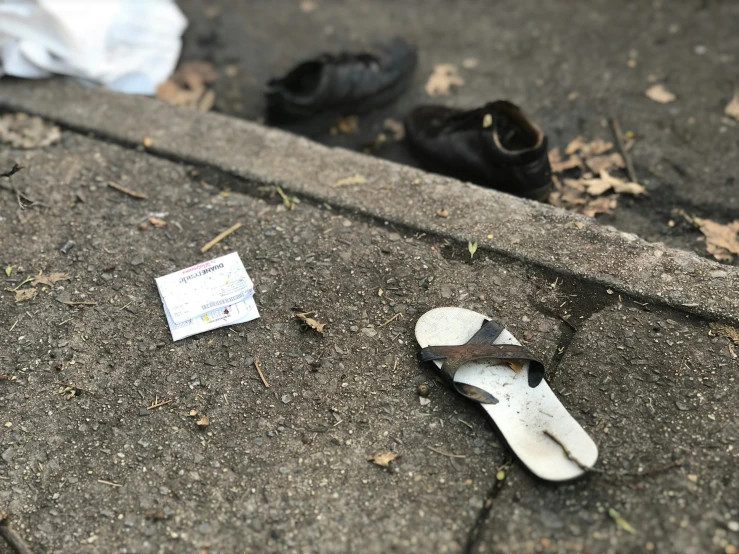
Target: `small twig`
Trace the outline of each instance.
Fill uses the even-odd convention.
[[[201,254],[206,252],[226,237],[241,227],[243,225],[240,223],[236,223],[231,227],[218,235],[201,248]]]
[[[151,405],[146,408],[147,410],[151,410],[171,403],[173,401],[172,399],[160,402],[156,402]]]
[[[265,388],[269,388],[269,385],[266,380],[264,376],[260,367],[259,361],[255,359],[254,364],[261,379],[265,387]]]
[[[130,302],[119,309],[119,311],[121,311],[125,309],[133,303],[133,301]]]
[[[68,318],[68,319],[61,322],[56,325],[60,326],[73,320],[75,318],[71,317],[73,318]]]
[[[141,199],[148,199],[148,195],[140,192],[129,189],[114,182],[108,181],[108,186],[112,188],[130,196],[134,198]]]
[[[624,160],[629,178],[631,182],[638,183],[637,178],[630,155],[628,153],[625,147],[622,136],[622,132],[619,121],[616,117],[611,117],[610,122],[615,139],[619,150]]]
[[[98,303],[91,301],[67,301],[62,303],[72,306],[90,306],[95,305]]]
[[[452,458],[453,458],[463,459],[467,457],[464,455],[460,455],[447,453],[429,446],[427,446],[428,449],[442,455]]]
[[[11,332],[15,327],[19,321],[19,319],[17,319],[11,327],[10,326],[9,332]]]
[[[34,554],[17,533],[11,526],[7,514],[0,513],[0,535],[16,554]]]
[[[7,289],[12,292],[16,291],[21,287],[29,282],[33,281],[36,278],[33,276],[29,276],[13,289]]]
[[[9,171],[2,173],[0,173],[0,177],[10,177],[24,168],[20,166],[16,163]]]
[[[379,327],[383,327],[385,326],[396,319],[400,317],[402,317],[402,313],[399,312],[387,320],[383,323],[379,325]]]
[[[99,484],[100,483],[114,487],[122,487],[122,485],[116,483],[101,479],[98,479]]]

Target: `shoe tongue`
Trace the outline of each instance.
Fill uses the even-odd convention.
[[[492,116],[491,126],[493,127],[493,134],[497,136],[497,142],[505,149],[509,151],[516,151],[525,150],[536,146],[537,138],[531,132],[531,130],[524,127],[517,121],[504,112],[499,111]],[[483,117],[483,128],[487,121],[487,115]]]

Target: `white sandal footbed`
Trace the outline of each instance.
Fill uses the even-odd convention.
[[[496,425],[514,453],[536,476],[551,481],[566,481],[583,475],[597,461],[598,451],[594,442],[560,402],[545,380],[532,387],[529,383],[529,361],[524,361],[518,373],[501,360],[478,359],[464,362],[453,375],[454,382],[481,390],[493,396],[497,403],[481,403]],[[432,309],[420,317],[415,328],[417,341],[421,347],[464,345],[477,333],[489,318],[470,310],[453,307]],[[521,345],[506,329],[491,343],[497,345]],[[441,370],[444,359],[432,361]]]

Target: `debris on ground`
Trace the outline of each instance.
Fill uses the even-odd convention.
[[[372,462],[379,466],[383,467],[387,467],[390,462],[402,456],[402,454],[391,452],[393,451],[378,451],[369,456],[368,456],[367,460]]]
[[[733,119],[739,120],[739,89],[736,89],[733,98],[725,108],[724,113],[729,116],[735,118]]]
[[[396,120],[391,118],[386,118],[383,123],[383,128],[390,133],[395,141],[400,141],[404,140],[405,136],[405,128],[402,122]]]
[[[726,324],[715,322],[711,322],[709,326],[710,330],[709,332],[709,336],[715,336],[717,335],[725,337],[732,341],[734,345],[739,346],[739,329]]]
[[[59,272],[55,272],[44,275],[42,271],[36,276],[35,276],[31,284],[32,286],[43,285],[54,286],[58,281],[70,280],[70,276],[67,274]]]
[[[201,248],[201,253],[205,253],[225,238],[240,228],[243,225],[239,222],[236,223],[224,231],[219,234]],[[166,222],[163,223],[166,225]]]
[[[314,312],[304,312],[302,313],[296,313],[295,316],[305,323],[309,327],[317,331],[318,333],[323,334],[326,323],[322,323],[315,319],[311,317],[317,314]]]
[[[729,224],[723,225],[709,219],[696,218],[692,219],[701,232],[705,237],[707,251],[717,260],[722,261],[731,262],[735,255],[739,255],[739,242],[738,238],[739,228],[739,220],[736,220]]]
[[[170,104],[195,109],[202,112],[208,112],[214,106],[216,97],[215,92],[207,86],[218,80],[219,74],[213,63],[202,61],[192,61],[183,63],[171,77],[157,86],[156,97]]]
[[[254,298],[254,286],[237,252],[229,254],[155,279],[171,334],[174,341],[207,331],[225,326],[248,322],[260,317]]]
[[[464,79],[458,75],[457,68],[452,64],[439,64],[434,66],[432,74],[429,77],[425,86],[426,93],[430,96],[446,96],[451,94],[452,87],[462,87],[465,83]]]
[[[207,427],[210,425],[210,421],[208,417],[206,415],[203,415],[196,421],[196,425],[200,427]]]
[[[619,527],[625,531],[631,534],[635,534],[636,530],[622,517],[618,511],[612,508],[608,508],[608,514]]]
[[[15,294],[15,302],[18,303],[26,301],[35,298],[37,294],[37,290],[34,288],[29,288],[27,289],[20,289],[13,291]]]
[[[338,188],[343,186],[350,185],[363,184],[367,182],[367,179],[363,176],[359,174],[354,175],[349,177],[343,178],[335,182],[332,186],[332,188]]]
[[[149,199],[147,194],[132,190],[128,188],[111,181],[107,183],[109,187],[114,189],[127,195],[137,199]]]
[[[645,91],[645,95],[652,100],[656,102],[666,104],[675,101],[677,97],[674,94],[667,90],[663,84],[655,84],[649,88]]]
[[[332,134],[340,133],[345,134],[353,134],[357,132],[359,128],[359,120],[358,116],[354,115],[349,115],[338,118],[335,125],[332,129],[332,131],[335,130]]]
[[[286,209],[290,211],[294,210],[296,206],[300,201],[297,197],[293,196],[287,195],[280,186],[274,186],[273,190],[280,196],[283,203]]]
[[[46,122],[39,117],[21,113],[0,115],[0,142],[7,144],[14,148],[27,149],[41,148],[56,144],[61,140],[61,132],[58,126]]]
[[[553,173],[561,174],[553,176],[554,189],[547,200],[550,204],[580,213],[592,217],[599,213],[611,213],[617,208],[619,195],[624,194],[635,196],[642,196],[647,194],[646,188],[637,183],[615,175],[610,172],[623,171],[627,165],[621,152],[612,152],[614,144],[599,138],[589,142],[579,135],[569,143],[565,149],[563,158],[559,148],[552,149],[549,154],[549,158]],[[629,148],[624,144],[623,149]]]

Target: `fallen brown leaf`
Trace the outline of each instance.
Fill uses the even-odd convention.
[[[205,427],[209,426],[210,422],[208,417],[206,415],[202,415],[201,418],[196,421],[196,425],[200,426],[201,427]]]
[[[52,286],[59,281],[66,280],[70,280],[70,276],[64,273],[51,273],[45,275],[41,273],[35,277],[31,284],[34,286],[41,285],[45,285]]]
[[[582,160],[579,156],[572,154],[565,160],[561,159],[559,148],[556,147],[550,151],[548,157],[553,172],[560,172],[582,166]]]
[[[739,89],[736,89],[733,97],[731,101],[727,105],[724,110],[725,114],[738,120],[739,120]]]
[[[693,220],[705,237],[707,250],[711,254],[718,260],[723,261],[732,261],[734,255],[739,255],[739,242],[737,235],[739,232],[739,220],[736,220],[729,224],[723,225],[709,219],[704,219],[695,217]]]
[[[587,202],[580,212],[587,216],[592,217],[599,213],[611,214],[617,206],[617,198],[614,194],[613,196],[601,197],[596,198]]]
[[[433,72],[429,77],[425,86],[425,91],[429,96],[450,95],[452,87],[459,87],[464,85],[464,79],[458,75],[456,67],[452,64],[439,64],[434,66]]]
[[[296,317],[302,320],[306,324],[310,327],[315,330],[319,333],[323,334],[323,331],[326,324],[320,322],[313,318],[309,317],[314,312],[306,312],[304,313],[297,313]]]
[[[197,414],[198,413],[197,410],[193,409],[191,409],[188,415],[190,416],[188,417],[195,417]]]
[[[388,463],[403,455],[389,451],[379,451],[374,453],[367,458],[369,461],[373,462],[377,465],[383,467],[388,467]]]
[[[730,339],[734,345],[739,345],[739,329],[722,323],[712,322],[709,326],[713,333]]]
[[[585,143],[583,136],[579,136],[572,140],[568,144],[565,149],[565,155],[569,155],[573,154],[582,148]]]
[[[37,290],[34,288],[30,288],[24,289],[15,290],[15,302],[18,303],[29,300],[35,298],[37,294]]]
[[[167,222],[163,220],[153,216],[149,217],[149,221],[153,226],[158,227],[163,227],[167,225]]]
[[[587,167],[592,171],[597,174],[604,170],[610,170],[613,168],[624,168],[625,164],[623,158],[620,153],[614,152],[616,153],[596,155],[590,157],[585,160]]]
[[[655,84],[649,88],[645,91],[645,95],[652,100],[659,103],[663,103],[663,104],[672,102],[676,100],[676,96],[672,93],[667,90],[663,84]]]
[[[437,217],[446,218],[449,216],[449,211],[446,209],[438,209],[436,212]]]

